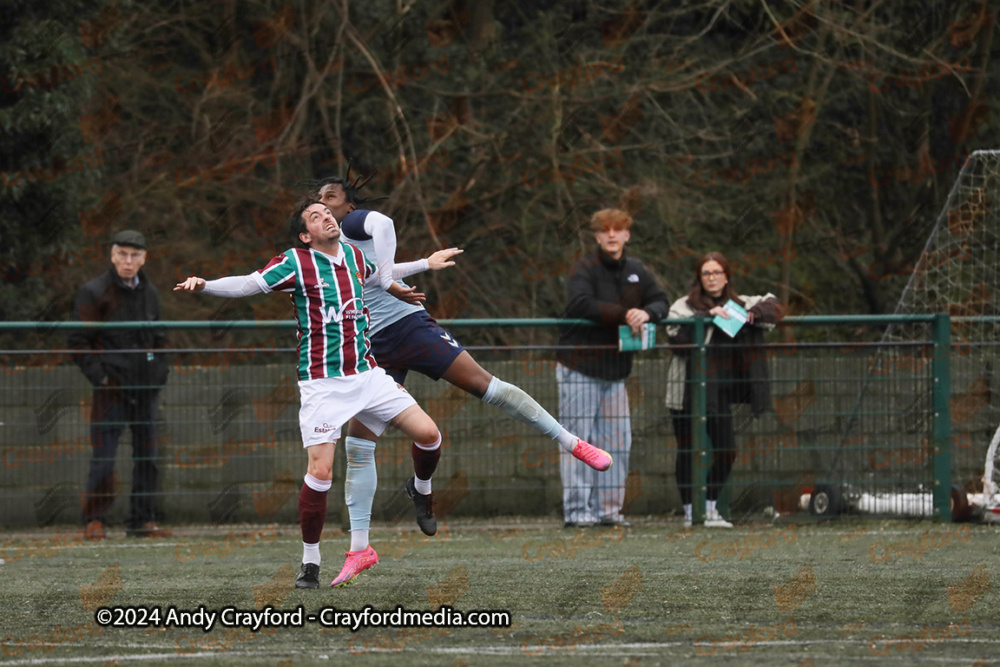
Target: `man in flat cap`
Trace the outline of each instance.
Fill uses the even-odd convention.
[[[159,476],[155,425],[160,391],[166,381],[169,368],[162,354],[152,351],[165,347],[164,331],[145,328],[135,329],[87,329],[72,332],[67,339],[69,347],[78,351],[73,358],[94,389],[90,428],[92,455],[83,502],[83,516],[87,540],[102,540],[105,536],[106,515],[119,492],[115,464],[118,442],[126,424],[131,430],[133,470],[129,511],[126,520],[126,534],[138,537],[161,537],[168,533],[157,525],[154,508]],[[88,322],[154,321],[161,318],[158,292],[141,270],[146,258],[146,239],[139,231],[124,230],[113,235],[111,249],[111,268],[78,289],[73,308],[73,320]]]

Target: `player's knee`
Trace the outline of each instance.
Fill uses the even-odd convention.
[[[308,469],[308,473],[318,480],[328,481],[332,480],[332,461],[318,460],[313,460],[309,462]]]
[[[414,441],[425,448],[429,448],[435,445],[440,445],[442,436],[435,424],[431,421],[428,426],[423,427],[414,434]]]

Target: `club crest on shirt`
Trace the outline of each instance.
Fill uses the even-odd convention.
[[[363,286],[364,284],[364,278],[363,273],[359,270],[355,272],[355,276],[359,283]]]

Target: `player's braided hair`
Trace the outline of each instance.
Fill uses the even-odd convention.
[[[321,179],[300,181],[299,186],[309,188],[314,198],[319,199],[319,192],[325,185],[338,184],[343,188],[347,202],[357,206],[371,202],[385,199],[387,197],[367,198],[360,195],[360,190],[372,180],[378,171],[373,171],[366,176],[359,175],[351,182],[351,166],[349,162],[346,176],[342,178],[330,176]]]

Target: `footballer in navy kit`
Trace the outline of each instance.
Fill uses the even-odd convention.
[[[360,185],[341,178],[326,178],[312,184],[317,188],[315,197],[326,205],[341,224],[344,240],[362,250],[367,258],[378,266],[381,285],[365,284],[364,297],[371,318],[370,331],[372,353],[380,367],[402,384],[409,370],[414,370],[436,380],[441,378],[488,403],[498,407],[514,418],[557,440],[566,451],[598,471],[607,470],[612,464],[611,455],[570,433],[530,396],[518,387],[493,376],[476,362],[469,353],[420,306],[404,302],[385,292],[387,283],[397,280],[407,290],[413,290],[399,280],[427,269],[439,269],[454,265],[450,258],[462,251],[454,248],[438,251],[426,259],[395,265],[396,238],[392,219],[378,212],[357,208],[367,200],[359,196]],[[415,476],[406,481],[406,492],[415,504],[418,525],[425,534],[432,535],[436,532],[436,521],[433,515],[431,478],[440,457],[440,443],[431,450],[415,443],[412,448]],[[356,419],[348,427],[347,447],[374,447],[375,435]]]

